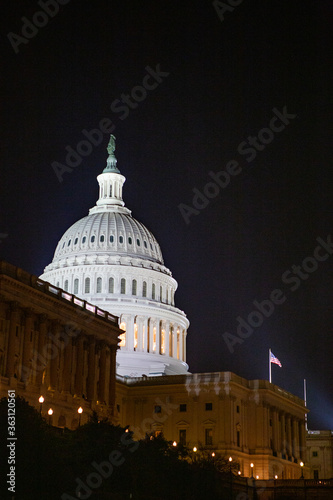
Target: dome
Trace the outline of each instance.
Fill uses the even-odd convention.
[[[122,199],[122,191],[125,178],[116,166],[117,161],[114,155],[115,139],[111,134],[108,150],[107,166],[97,178],[99,185],[99,197],[94,207],[89,210],[89,214],[72,225],[61,238],[56,248],[53,260],[44,270],[40,278],[58,287],[119,317],[119,325],[122,330],[117,358],[117,375],[129,377],[145,375],[149,376],[183,374],[189,370],[186,361],[186,339],[189,322],[184,312],[175,306],[174,296],[178,285],[171,272],[164,264],[160,247],[153,234],[140,222],[134,218]]]
[[[129,213],[105,212],[99,212],[97,213],[92,213],[73,224],[65,233],[60,240],[58,244],[54,255],[53,264],[59,263],[65,259],[69,259],[77,257],[81,255],[95,254],[100,257],[105,256],[122,256],[135,257],[151,261],[163,265],[163,259],[160,247],[152,233],[141,223],[136,220]]]

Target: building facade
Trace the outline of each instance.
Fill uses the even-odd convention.
[[[129,424],[136,438],[142,438],[147,433],[162,433],[167,439],[207,453],[218,453],[240,464],[240,475],[260,479],[298,479],[302,473],[300,463],[304,461],[303,473],[306,478],[310,475],[306,462],[306,455],[304,401],[267,381],[259,380],[249,381],[229,372],[195,374],[191,375],[140,379],[118,379],[116,404],[120,423],[125,426]]]
[[[93,410],[113,421],[115,417],[115,386],[116,356],[118,337],[122,332],[118,327],[118,318],[105,311],[43,281],[35,276],[0,260],[0,397],[7,397],[8,390],[15,390],[16,395],[24,397],[31,405],[37,408],[55,425],[61,427],[76,428],[79,421],[86,422]],[[41,395],[45,401],[38,402]],[[78,408],[82,408],[82,414],[78,413]]]
[[[325,479],[333,479],[333,430],[309,430],[306,435],[307,453],[307,460],[310,470],[311,478],[322,480]]]

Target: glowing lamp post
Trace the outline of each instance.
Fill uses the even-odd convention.
[[[232,475],[232,460],[233,460],[231,456],[230,455],[228,460],[229,462],[229,466],[230,482],[230,496],[231,500],[232,500],[233,496],[233,492]]]
[[[301,460],[300,464],[301,470],[301,479],[304,479],[303,470],[304,464]]]
[[[175,448],[177,446],[177,442],[175,441],[174,440],[172,444]]]
[[[253,480],[253,470],[254,464],[252,463],[250,463],[251,471],[251,477]]]
[[[81,415],[83,412],[83,408],[81,407],[79,407],[77,411],[78,411],[79,417],[79,428],[81,424]]]
[[[49,419],[49,425],[51,425],[51,421],[53,413],[53,409],[51,407],[48,411]]]
[[[44,397],[42,395],[38,398],[40,399],[38,400],[40,404],[40,415],[42,412],[42,406],[44,401]]]
[[[193,452],[195,452],[196,454],[197,450],[197,447],[194,446],[193,448]]]

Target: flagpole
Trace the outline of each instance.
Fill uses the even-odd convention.
[[[304,397],[305,407],[307,406],[307,402],[306,387],[306,379],[304,379]],[[305,415],[305,430],[308,431],[307,422],[307,412]]]
[[[269,380],[270,384],[272,382],[271,369],[271,350],[269,347]]]

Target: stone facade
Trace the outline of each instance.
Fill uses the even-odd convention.
[[[46,415],[49,408],[53,410],[52,416],[47,417],[55,426],[75,428],[80,421],[85,422],[94,409],[100,414],[114,420],[116,355],[118,337],[122,332],[118,327],[118,318],[16,267],[0,261],[0,374],[1,380],[0,397],[8,396],[6,391],[15,389],[17,395],[23,396],[29,403],[38,408]],[[38,401],[40,396],[44,396],[44,401],[41,405]],[[82,415],[76,413],[80,406],[83,410]]]
[[[306,435],[307,453],[307,462],[309,465],[311,472],[311,477],[315,479],[333,479],[333,430],[309,430]]]
[[[255,380],[249,381],[229,372],[220,372],[189,375],[140,379],[122,379],[118,376],[116,404],[121,425],[130,425],[138,439],[151,432],[158,433],[162,431],[167,440],[185,443],[190,449],[196,448],[211,453],[219,453],[234,460],[240,464],[240,475],[262,479],[276,478],[283,479],[298,479],[301,475],[300,461],[306,462],[305,423],[305,412],[304,401],[265,380]],[[305,477],[309,477],[309,470],[306,464],[303,471]]]

